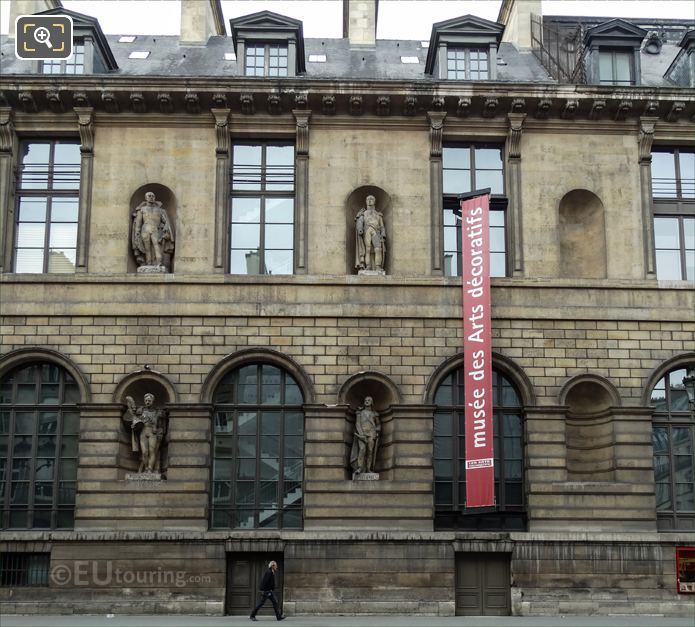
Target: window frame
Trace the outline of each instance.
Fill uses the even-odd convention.
[[[282,529],[303,530],[305,489],[304,480],[305,455],[304,392],[295,377],[284,368],[276,364],[260,361],[241,364],[230,370],[218,382],[213,393],[213,445],[210,472],[209,529],[231,529],[252,531],[259,529]],[[275,526],[260,525],[260,513],[270,508],[262,504],[261,497],[263,479],[261,475],[262,451],[261,447],[263,412],[280,413],[279,422],[276,491]],[[239,415],[248,412],[256,412],[255,441],[255,458],[253,484],[254,501],[252,505],[239,506],[236,497],[239,482],[250,483],[247,477],[240,478],[240,459],[248,459],[239,455],[239,436],[249,435],[239,432]],[[263,403],[262,396],[264,367],[277,369],[280,374],[280,403]],[[238,397],[239,385],[239,374],[245,368],[256,368],[256,403],[242,402]],[[298,483],[301,493],[299,506],[284,507],[285,483]],[[301,460],[301,478],[298,482],[285,480],[285,460]],[[302,451],[299,457],[285,456],[285,438],[298,436],[302,438]],[[301,433],[286,433],[286,414],[301,414]],[[237,513],[253,510],[253,526],[232,525]],[[287,383],[295,384],[301,398],[301,404],[286,404]],[[231,475],[225,479],[216,478],[219,460],[229,460],[231,464]],[[231,414],[232,431],[217,431],[219,413]],[[230,483],[227,503],[216,503],[216,485]],[[217,449],[219,439],[227,439],[232,453],[228,456],[218,458]],[[222,385],[230,386],[231,402],[218,402],[216,398]],[[286,512],[299,512],[299,525],[284,526]],[[216,524],[217,513],[229,520],[229,525]]]
[[[12,228],[11,266],[13,274],[72,274],[77,272],[80,234],[80,195],[84,177],[82,146],[80,139],[60,136],[47,138],[41,137],[22,137],[18,144],[18,154],[15,181],[14,216]],[[75,247],[75,259],[72,271],[66,272],[49,272],[50,253],[50,239],[51,225],[55,223],[51,220],[55,199],[69,199],[75,199],[77,208],[77,218],[73,221],[55,222],[62,224],[76,224]],[[43,255],[42,269],[38,272],[17,270],[18,251],[22,249],[38,250],[40,247],[19,247],[19,230],[22,214],[20,210],[23,199],[46,198],[46,210],[43,222],[37,221],[26,221],[29,223],[44,224],[44,240],[41,248]],[[49,144],[49,158],[47,163],[39,164],[46,167],[46,186],[42,188],[22,187],[23,165],[22,156],[24,146],[31,144]],[[67,144],[77,146],[80,151],[80,160],[77,165],[77,169],[62,172],[73,175],[72,181],[77,180],[77,187],[69,189],[55,189],[54,184],[56,176],[55,149],[57,144]],[[68,249],[64,247],[55,250]]]
[[[296,274],[297,228],[297,171],[295,142],[288,140],[240,140],[234,142],[230,150],[229,191],[229,202],[227,231],[228,235],[227,258],[228,273],[240,276],[269,276],[273,274],[267,271],[266,254],[267,250],[291,250],[291,271],[283,274],[277,274],[272,276],[291,276]],[[234,225],[243,223],[234,221],[233,204],[236,198],[259,198],[260,202],[259,227],[259,271],[254,274],[248,272],[244,273],[233,272],[232,263],[232,251],[243,249],[233,246]],[[291,249],[266,249],[266,209],[267,201],[274,199],[292,199],[292,234]],[[243,189],[235,188],[235,150],[236,146],[261,146],[261,164],[257,166],[258,189]],[[268,189],[269,177],[267,154],[267,147],[292,147],[293,152],[291,189]],[[289,224],[287,223],[269,223],[272,224]]]
[[[286,42],[253,41],[247,40],[244,51],[244,76],[248,78],[287,78],[290,74],[289,60],[290,52],[289,47]],[[249,74],[250,67],[248,63],[250,57],[248,52],[252,49],[263,49],[263,73],[259,74],[255,73]],[[278,54],[277,57],[280,60],[284,58],[285,62],[284,69],[286,73],[271,74],[272,67],[270,61],[273,56],[271,52],[275,50],[280,51],[284,50],[285,54]],[[258,58],[261,56],[255,53],[252,58]],[[284,67],[278,64],[277,68],[280,69]]]
[[[509,225],[508,198],[506,194],[506,147],[503,143],[483,142],[446,142],[443,147],[442,158],[442,178],[443,180],[446,170],[457,170],[459,168],[445,168],[445,150],[450,149],[469,148],[470,182],[469,190],[460,190],[463,192],[478,189],[479,186],[476,181],[475,153],[477,149],[498,149],[501,153],[501,162],[502,194],[490,194],[490,212],[498,212],[502,214],[504,223],[504,274],[491,276],[491,278],[502,278],[510,276],[510,255],[511,237]],[[461,277],[460,261],[462,242],[462,235],[461,222],[457,220],[455,227],[446,224],[446,217],[447,213],[459,208],[458,194],[452,194],[444,192],[443,197],[442,238],[442,271],[445,277]],[[446,229],[456,229],[456,251],[452,251],[446,248]],[[446,254],[454,252],[456,256],[457,273],[453,274],[447,274]],[[494,251],[490,249],[490,254],[501,251]],[[490,229],[499,228],[490,225]],[[442,191],[445,185],[442,180]],[[489,266],[492,270],[492,262]]]
[[[79,411],[80,393],[78,383],[65,368],[56,363],[41,361],[31,361],[17,366],[6,372],[0,379],[2,387],[11,385],[10,400],[6,404],[0,395],[0,412],[7,414],[6,432],[0,424],[0,433],[6,433],[5,477],[0,476],[0,529],[37,530],[74,529],[75,501],[77,489],[77,467],[79,463]],[[51,507],[36,507],[36,484],[49,483],[37,477],[38,459],[53,459],[53,476],[50,481],[52,494]],[[41,380],[41,372],[45,367],[58,369],[58,402],[42,404],[40,396],[43,385],[56,385]],[[22,371],[32,369],[33,373],[34,397],[31,403],[18,402],[17,387],[28,383],[18,381],[17,375]],[[14,507],[11,501],[13,484],[27,484],[27,502],[25,507]],[[17,435],[31,438],[31,453],[29,457],[16,457],[15,452],[15,440]],[[31,433],[17,433],[17,413],[34,413]],[[55,432],[40,433],[40,412],[56,414]],[[29,459],[28,479],[13,480],[16,462],[21,459]],[[40,437],[55,437],[53,456],[39,455]],[[65,418],[66,414],[76,414],[76,432],[65,433]],[[50,522],[48,526],[36,526],[36,511],[49,512]],[[73,503],[61,503],[61,490],[69,488],[65,483],[72,484]],[[63,455],[63,447],[66,438],[74,438],[75,455]],[[74,462],[75,476],[67,479],[63,476],[63,465],[65,461]],[[14,525],[12,519],[13,512],[26,512],[26,522],[23,526]],[[73,522],[69,525],[59,525],[58,515],[62,512],[71,512]],[[78,399],[74,402],[65,402],[66,389],[68,385],[74,386]]]
[[[0,564],[0,585],[10,588],[19,587],[49,587],[50,552],[3,552]]]
[[[465,479],[460,480],[460,468],[465,461],[465,435],[460,429],[465,407],[463,365],[459,366],[440,379],[434,393],[432,402],[435,406],[433,424],[434,526],[435,530],[494,530],[525,531],[527,523],[526,475],[525,470],[525,418],[522,396],[518,387],[502,370],[493,366],[493,412],[495,464],[495,484],[496,504],[491,507],[466,509],[459,497],[461,486],[465,484]],[[450,437],[452,441],[451,452],[452,472],[451,479],[452,501],[450,507],[439,505],[437,501],[436,439]],[[500,449],[499,443],[514,437],[519,439],[521,451],[521,478],[509,483],[520,483],[520,504],[508,504],[503,486],[507,485],[505,473],[505,462],[519,460],[509,460]],[[505,436],[503,415],[514,415],[518,417],[521,432],[518,436]],[[451,416],[451,436],[436,436],[436,422],[438,414]],[[441,387],[447,385],[447,381],[451,381],[452,405],[437,404],[437,396]],[[516,397],[518,405],[503,405],[505,387],[511,387]]]
[[[637,84],[636,80],[635,55],[633,48],[609,47],[600,46],[598,50],[598,83],[601,85],[626,86],[633,86]],[[629,81],[617,80],[617,55],[623,55],[628,58],[629,76]],[[610,56],[611,64],[611,75],[610,79],[604,79],[601,74],[601,62],[606,56]]]
[[[490,54],[489,47],[483,46],[467,46],[447,45],[447,55],[446,80],[491,81],[490,72]],[[471,53],[473,52],[486,55],[484,60],[486,64],[485,77],[481,77],[471,78],[472,71],[471,67],[472,62]],[[463,53],[464,59],[464,76],[451,75],[452,70],[456,74],[460,73],[459,69],[449,70],[449,63],[452,61],[457,62],[456,54]],[[454,59],[449,58],[450,53],[454,53]],[[483,72],[478,68],[475,72],[479,74]],[[483,61],[477,58],[479,64]]]
[[[87,60],[89,59],[88,50],[92,51],[92,47],[88,42],[76,40],[73,43],[73,53],[71,57],[67,59],[43,60],[39,61],[39,73],[45,75],[65,75],[69,76],[91,74],[92,72],[92,64]],[[47,67],[58,68],[58,71],[45,72]],[[77,56],[81,56],[81,63],[77,63]],[[67,72],[68,68],[75,68],[75,71]],[[77,68],[81,68],[81,71],[76,71]]]
[[[672,442],[672,433],[675,428],[689,430],[690,440],[690,447],[691,469],[695,461],[695,417],[689,406],[687,410],[674,410],[671,399],[672,389],[670,382],[671,375],[676,372],[687,371],[687,364],[682,364],[671,368],[658,379],[650,391],[649,402],[653,404],[655,389],[664,381],[664,389],[665,409],[655,409],[652,418],[652,444],[654,448],[656,429],[665,429],[668,445],[666,452],[658,455],[653,447],[652,452],[654,473],[655,493],[657,498],[657,484],[668,484],[671,497],[671,507],[660,511],[658,501],[656,505],[657,530],[661,532],[674,532],[695,531],[695,504],[692,510],[680,510],[677,505],[676,497],[677,493],[676,471]],[[668,457],[669,482],[657,481],[657,457]],[[683,521],[690,521],[690,528],[678,528],[679,523]],[[695,487],[695,476],[691,476],[691,485]]]

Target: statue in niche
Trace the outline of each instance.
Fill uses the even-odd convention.
[[[378,479],[378,474],[374,472],[375,465],[381,429],[379,415],[373,408],[373,400],[371,396],[366,396],[363,405],[357,408],[353,442],[350,457],[350,463],[353,470],[353,479]]]
[[[377,210],[375,204],[377,199],[372,195],[367,195],[366,200],[366,207],[361,208],[355,217],[356,235],[355,266],[359,274],[386,274],[383,267],[386,251],[386,232],[382,213]]]
[[[154,192],[146,192],[144,201],[138,205],[133,213],[133,217],[131,241],[133,251],[138,264],[138,272],[170,272],[170,260],[174,250],[174,235],[169,220],[168,215],[161,202],[156,200]]]
[[[161,446],[167,433],[168,423],[168,410],[154,407],[155,396],[151,393],[145,393],[144,398],[144,406],[137,407],[131,395],[126,397],[127,409],[123,417],[124,422],[130,426],[131,432],[131,443],[132,451],[140,454],[140,464],[137,473],[153,473],[158,475],[161,471]]]

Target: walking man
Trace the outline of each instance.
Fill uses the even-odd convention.
[[[272,603],[276,617],[278,621],[283,620],[285,617],[281,615],[277,599],[274,594],[275,584],[275,573],[278,569],[278,565],[274,560],[268,563],[268,568],[264,574],[260,583],[261,599],[251,613],[249,618],[253,621],[256,621],[256,614],[269,598]]]

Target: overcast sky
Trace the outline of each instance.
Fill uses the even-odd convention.
[[[432,23],[471,13],[486,19],[497,20],[501,0],[379,0],[378,35],[379,39],[429,39]],[[178,34],[180,27],[180,10],[178,0],[63,0],[63,7],[98,18],[104,32],[114,34]],[[302,20],[305,37],[342,37],[342,0],[282,0],[268,1],[246,0],[222,0],[226,28],[230,18],[266,9]],[[688,0],[543,0],[543,14],[548,15],[589,15],[596,16],[695,19],[695,1]],[[9,0],[0,0],[1,33],[8,33]]]

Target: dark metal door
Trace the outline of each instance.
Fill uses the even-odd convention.
[[[480,616],[485,615],[498,616],[509,615],[511,611],[510,554],[502,553],[456,553],[456,615]]]
[[[259,587],[261,579],[267,569],[269,561],[274,560],[278,563],[279,568],[275,575],[275,594],[282,609],[283,567],[282,554],[260,553],[227,553],[227,580],[225,613],[229,615],[248,615],[260,599]],[[274,616],[272,604],[268,599],[258,615]]]

